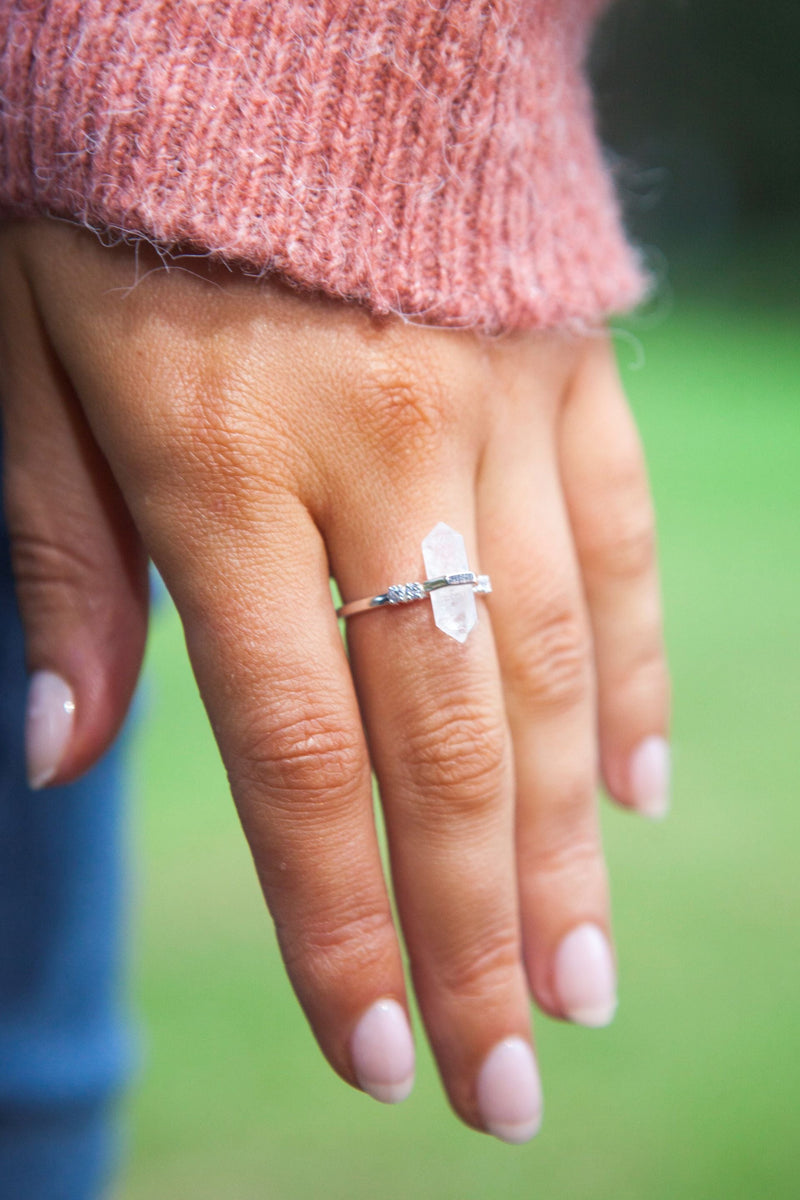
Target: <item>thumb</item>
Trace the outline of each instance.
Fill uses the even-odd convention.
[[[119,490],[82,414],[77,398],[46,340],[31,305],[21,304],[17,293],[12,320],[5,305],[1,305],[2,341],[0,381],[3,409],[3,489],[11,552],[30,674],[26,722],[26,749],[30,787],[71,781],[94,763],[113,740],[127,711],[140,669],[146,635],[148,600],[147,558]]]

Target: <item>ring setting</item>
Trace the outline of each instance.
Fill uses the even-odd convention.
[[[429,576],[426,580],[391,585],[383,593],[342,604],[337,610],[337,615],[346,618],[377,608],[402,605],[420,601],[430,596],[435,622],[438,628],[459,642],[464,642],[478,619],[475,596],[489,594],[492,589],[489,576],[477,574],[470,569],[463,537],[443,522],[439,522],[424,539],[422,545],[423,557]]]

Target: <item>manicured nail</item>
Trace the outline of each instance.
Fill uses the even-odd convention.
[[[607,1026],[613,1018],[617,1005],[615,968],[608,942],[601,929],[589,922],[575,928],[563,938],[557,949],[555,957],[555,986],[565,1015],[574,1022],[591,1027]]]
[[[68,684],[59,676],[49,671],[42,670],[33,674],[29,682],[26,711],[25,738],[28,782],[31,789],[40,789],[55,777],[71,734],[74,721],[75,705],[73,693]]]
[[[352,1036],[351,1045],[352,1062],[359,1085],[367,1094],[384,1103],[397,1103],[407,1098],[413,1088],[415,1055],[412,1037],[404,1009],[393,999],[382,999],[373,1004],[361,1018]]]
[[[632,798],[637,809],[645,815],[655,819],[664,818],[669,807],[670,767],[670,752],[668,744],[664,738],[655,735],[645,738],[638,746],[631,757],[630,770],[630,781]]]
[[[477,1102],[486,1130],[501,1140],[513,1144],[521,1144],[531,1139],[540,1128],[542,1113],[542,1092],[537,1065],[530,1045],[521,1037],[510,1037],[498,1043],[488,1054],[479,1072],[477,1083]]]

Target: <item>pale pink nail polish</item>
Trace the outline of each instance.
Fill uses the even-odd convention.
[[[391,999],[382,999],[373,1004],[361,1018],[354,1031],[351,1042],[351,1056],[354,1070],[360,1086],[367,1094],[384,1103],[397,1103],[407,1098],[413,1088],[415,1059],[413,1041],[406,1015],[400,1004]]]
[[[669,745],[663,737],[653,735],[644,739],[633,752],[630,763],[630,785],[633,802],[640,812],[652,818],[659,819],[665,816],[669,807],[670,769],[670,754]]]
[[[589,922],[576,927],[563,938],[556,951],[554,968],[555,986],[565,1016],[576,1023],[591,1027],[601,1027],[609,1024],[617,1008],[616,985],[616,972],[609,944],[600,928]]]
[[[70,738],[74,722],[75,704],[72,690],[61,677],[52,672],[43,670],[33,674],[29,682],[26,711],[25,738],[28,782],[31,789],[39,789],[49,783],[55,776]]]
[[[501,1140],[515,1145],[529,1141],[540,1128],[542,1112],[542,1093],[537,1065],[530,1045],[521,1037],[509,1037],[495,1045],[482,1064],[477,1081],[477,1103],[486,1130]]]

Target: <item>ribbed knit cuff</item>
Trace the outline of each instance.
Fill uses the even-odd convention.
[[[479,327],[489,331],[594,324],[637,301],[644,282],[621,229],[615,197],[597,145],[582,63],[595,0],[350,0],[18,0],[0,5],[0,67],[4,100],[0,120],[0,213],[49,213],[168,246],[188,245],[368,306],[435,324]]]

